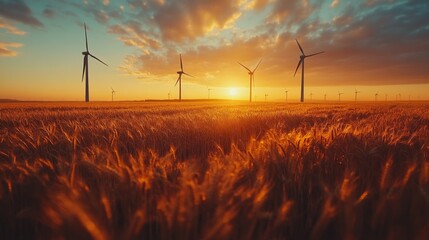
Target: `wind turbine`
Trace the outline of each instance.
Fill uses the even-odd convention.
[[[111,90],[112,98],[112,103],[114,99],[113,100],[114,95],[116,92],[111,86],[111,88],[112,92]]]
[[[301,82],[301,97],[300,101],[303,102],[304,102],[304,62],[305,58],[314,56],[325,52],[320,52],[308,55],[305,55],[305,54],[301,46],[298,41],[297,39],[296,41],[302,54],[300,57],[300,61],[299,61],[298,65],[294,74],[294,78],[296,74],[301,64],[302,64],[302,72],[301,77],[302,75]]]
[[[84,23],[85,34],[86,50],[85,52],[82,52],[82,55],[84,55],[83,63],[82,82],[85,74],[85,102],[89,102],[89,73],[88,56],[90,56],[105,65],[108,66],[107,64],[102,61],[98,58],[93,55],[89,52],[88,45],[87,35],[86,24]]]
[[[387,101],[388,95],[389,94],[385,94],[385,101]]]
[[[210,92],[214,89],[208,88],[208,89],[208,99],[210,99]]]
[[[343,93],[338,92],[339,100],[340,103],[340,98],[342,94],[345,94]]]
[[[268,94],[265,94],[265,101],[266,103],[267,99]]]
[[[250,77],[250,94],[249,101],[252,102],[252,82],[254,86],[254,74],[262,60],[263,59],[261,59],[256,66],[252,72],[248,67],[247,67],[239,62],[237,63],[239,64],[248,71],[248,73]]]
[[[288,99],[288,90],[285,90],[286,98],[286,103]]]
[[[182,78],[182,74],[192,77],[194,77],[184,72],[183,68],[182,57],[181,59],[181,54],[179,54],[180,60],[180,64],[181,70],[179,71],[177,71],[177,73],[179,76],[175,84],[176,87],[177,83],[179,83],[179,100],[180,102],[182,98],[181,97]]]
[[[375,93],[375,102],[377,102],[378,96],[379,94],[377,93],[379,92]]]
[[[311,91],[310,96],[310,101],[312,101],[313,93]]]
[[[355,90],[355,103],[357,100],[357,96],[359,92],[360,94],[360,91],[357,91],[356,87]]]
[[[324,97],[324,101],[326,101],[327,94],[325,92]]]

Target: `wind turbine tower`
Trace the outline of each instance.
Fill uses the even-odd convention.
[[[179,54],[180,61],[180,65],[181,69],[180,71],[177,71],[177,73],[179,76],[175,84],[175,87],[179,82],[179,101],[183,100],[182,99],[182,95],[181,97],[182,91],[182,76],[183,74],[191,77],[194,77],[190,75],[185,72],[184,73],[182,60],[181,55],[182,54]]]
[[[250,77],[250,92],[249,101],[252,102],[252,85],[254,85],[254,74],[262,60],[263,59],[261,59],[256,66],[253,71],[251,70],[247,67],[239,62],[237,63],[239,64],[248,71],[248,73]]]
[[[288,100],[288,90],[285,91],[286,99],[286,103]]]
[[[116,91],[111,87],[112,92],[111,90],[111,97],[113,103],[114,100],[114,94],[116,94]]]
[[[339,100],[340,103],[341,99],[341,95],[345,93],[342,93],[338,92]]]
[[[302,64],[301,82],[301,97],[300,102],[304,102],[304,62],[305,58],[314,56],[325,52],[320,52],[308,55],[305,55],[304,51],[298,41],[297,39],[296,41],[300,50],[302,54],[300,57],[300,60],[296,69],[295,73],[294,74],[294,78],[296,74],[301,64]]]
[[[89,52],[87,36],[87,32],[86,25],[84,22],[85,35],[86,51],[81,53],[84,56],[83,63],[82,82],[84,78],[85,75],[85,102],[89,102],[90,98],[89,97],[89,65],[88,56],[90,56],[105,65],[108,66],[107,64],[102,61],[98,58],[93,55]]]
[[[210,93],[213,89],[208,88],[208,99],[210,99]]]
[[[361,91],[357,91],[356,87],[355,89],[355,103],[357,101],[357,97],[360,92]]]

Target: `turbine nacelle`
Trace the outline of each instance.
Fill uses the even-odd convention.
[[[91,53],[87,52],[82,52],[82,55],[89,55]]]

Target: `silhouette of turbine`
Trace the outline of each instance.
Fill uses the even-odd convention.
[[[181,95],[182,87],[182,74],[192,77],[194,77],[184,72],[183,68],[182,57],[181,59],[181,54],[179,54],[180,61],[180,65],[181,69],[180,71],[177,71],[177,73],[179,76],[175,84],[176,87],[177,83],[179,83],[179,101],[183,100],[182,99]]]
[[[208,99],[210,99],[210,92],[214,89],[209,88],[207,89],[208,91]]]
[[[254,86],[254,74],[262,60],[263,59],[261,59],[256,66],[252,72],[248,67],[247,67],[239,62],[237,63],[239,64],[248,71],[248,73],[250,77],[250,94],[249,101],[252,102],[252,82]]]
[[[339,100],[340,103],[341,98],[340,98],[342,94],[345,94],[343,93],[338,92]]]
[[[82,82],[85,74],[85,102],[89,102],[89,73],[88,56],[90,56],[105,65],[108,66],[107,64],[102,61],[98,58],[93,55],[89,52],[88,45],[87,34],[86,25],[84,22],[85,35],[86,51],[81,53],[84,55],[83,63]]]
[[[111,90],[112,97],[111,95],[112,99],[112,103],[114,99],[113,100],[114,94],[117,92],[111,87],[112,92]]]
[[[295,71],[294,76],[294,78],[296,74],[301,64],[302,64],[302,72],[301,77],[302,75],[301,82],[301,97],[300,102],[304,102],[304,62],[305,58],[314,56],[325,52],[320,52],[308,55],[305,55],[305,54],[301,46],[298,41],[297,39],[296,41],[302,54],[300,57],[300,60]]]
[[[357,100],[357,96],[359,92],[360,94],[360,91],[357,91],[356,87],[355,90],[355,103]]]

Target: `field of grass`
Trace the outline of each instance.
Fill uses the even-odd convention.
[[[0,104],[0,239],[264,239],[426,239],[429,235],[429,103],[331,104],[252,104],[220,102],[185,102],[181,103],[6,103]]]

